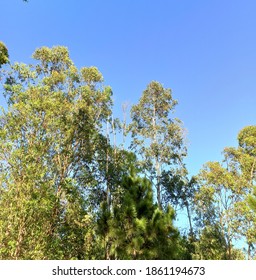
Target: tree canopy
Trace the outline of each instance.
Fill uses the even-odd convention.
[[[130,108],[130,122],[125,118],[123,122],[114,116],[111,86],[105,85],[102,73],[94,66],[77,68],[71,59],[67,48],[62,46],[42,47],[35,50],[32,64],[10,63],[7,47],[0,42],[0,70],[1,92],[8,106],[1,109],[0,122],[0,259],[131,259],[255,259],[256,238],[256,126],[243,127],[238,134],[238,146],[224,148],[222,162],[207,162],[197,175],[191,177],[184,162],[187,152],[184,124],[173,114],[178,102],[173,97],[172,91],[157,81],[151,81],[146,87],[137,103]],[[178,228],[174,221],[185,213],[188,219],[188,226],[184,229]],[[244,240],[244,250],[236,247],[237,240]]]

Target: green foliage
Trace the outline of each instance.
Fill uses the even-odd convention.
[[[250,155],[251,156],[256,156],[256,126],[248,126],[244,128],[239,132],[238,137],[239,147],[241,147],[244,151],[246,153]]]
[[[173,164],[181,164],[183,158],[186,154],[186,150],[184,146],[184,132],[180,120],[176,118],[171,118],[171,116],[177,103],[177,101],[173,99],[170,89],[166,89],[159,83],[153,80],[147,87],[137,105],[134,105],[131,110],[131,114],[132,122],[129,128],[132,134],[132,139],[131,148],[141,156],[141,165],[144,171],[156,188],[157,192],[157,199],[159,208],[162,208],[162,188],[160,180],[161,175],[164,168],[169,167]]]
[[[195,177],[191,177],[189,180],[186,168],[181,168],[173,171],[173,169],[167,171],[163,171],[161,177],[161,184],[164,190],[163,201],[166,203],[171,203],[174,207],[179,208],[186,211],[187,216],[189,225],[189,238],[194,239],[193,219],[194,213],[194,201],[195,195],[198,190],[198,185],[197,181]]]
[[[170,206],[166,211],[159,210],[153,201],[153,195],[151,183],[147,179],[138,177],[133,171],[130,176],[124,176],[119,188],[120,190],[111,210],[106,207],[106,204],[102,204],[102,209],[99,216],[98,223],[105,250],[105,258],[110,259],[172,259],[179,258],[178,241],[179,236],[177,230],[173,227],[174,212]]]
[[[255,213],[256,211],[256,189],[255,187],[253,194],[254,195],[250,195],[248,198],[248,201],[250,206]]]
[[[0,42],[0,66],[7,64],[1,70],[2,91],[8,105],[7,109],[3,109],[0,118],[0,259],[139,259],[255,259],[256,236],[256,126],[247,126],[238,133],[238,147],[224,148],[223,162],[208,162],[196,177],[189,178],[183,160],[186,153],[184,142],[184,131],[181,121],[172,117],[177,101],[173,99],[171,91],[154,80],[148,85],[137,105],[131,108],[132,121],[128,130],[132,133],[130,151],[117,144],[118,135],[122,130],[125,135],[128,128],[112,115],[112,89],[103,84],[103,76],[95,66],[83,67],[79,70],[72,61],[67,48],[59,46],[38,48],[33,55],[35,64],[9,63],[8,49]],[[177,214],[172,207],[184,209],[188,217],[189,227],[182,238],[173,223]],[[247,242],[246,254],[233,246],[239,238]]]
[[[221,258],[234,259],[234,254],[233,245],[237,239],[243,238],[247,241],[248,248],[246,257],[249,259],[253,258],[256,239],[256,234],[255,213],[248,207],[247,197],[252,193],[255,186],[255,174],[256,153],[255,155],[256,139],[255,126],[248,126],[241,130],[238,135],[238,148],[225,148],[223,165],[217,162],[211,162],[207,163],[200,173],[198,177],[200,184],[200,189],[195,198],[195,202],[197,210],[197,217],[198,225],[203,228],[205,233],[213,226],[219,228],[226,245],[224,246],[217,242],[222,248],[226,248],[224,254]],[[251,195],[249,198],[251,205],[253,204],[253,199]],[[209,254],[209,258],[216,258],[214,254]],[[220,256],[218,251],[215,247],[216,254]],[[214,236],[219,237],[220,233]],[[203,239],[200,236],[200,243]],[[208,240],[208,234],[205,239]]]
[[[79,184],[81,171],[94,166],[93,160],[97,145],[95,143],[101,130],[102,122],[107,119],[111,109],[111,91],[93,80],[94,86],[92,87],[90,77],[86,77],[86,73],[79,72],[69,57],[68,50],[63,47],[56,47],[50,48],[44,47],[36,50],[33,57],[39,62],[35,65],[14,64],[6,76],[6,81],[4,85],[4,93],[9,105],[8,111],[2,113],[0,131],[0,171],[1,194],[0,203],[0,258],[17,259],[31,259],[56,258],[61,259],[84,258],[84,239],[87,233],[86,223],[83,218],[88,217],[84,197],[86,185]]]
[[[179,258],[180,251],[178,231],[173,226],[174,212],[171,206],[162,211],[155,205],[151,183],[146,179],[141,179],[137,174],[138,170],[136,156],[130,152],[111,145],[109,140],[110,134],[104,136],[103,132],[109,125],[112,103],[111,98],[112,90],[102,85],[103,77],[96,67],[83,67],[79,72],[70,58],[67,48],[57,46],[52,48],[44,47],[37,49],[32,56],[37,61],[34,66],[15,62],[4,74],[3,92],[8,104],[8,110],[2,112],[0,131],[0,181],[1,185],[0,194],[0,259],[154,259]],[[111,121],[112,134],[118,125],[118,121]],[[129,169],[135,170],[129,175]]]
[[[200,234],[198,242],[196,242],[195,253],[193,257],[195,259],[205,260],[203,259],[211,260],[223,260],[232,259],[228,255],[228,245],[226,242],[225,236],[223,236],[223,234],[222,230],[218,224],[213,224],[215,225],[210,225],[206,226]]]
[[[7,63],[8,63],[9,59],[9,56],[8,51],[6,47],[3,42],[0,41],[0,69],[1,67],[1,66]]]
[[[254,214],[252,216],[254,226],[252,230],[250,232],[250,236],[251,240],[255,243],[256,237],[256,232],[255,228],[256,222],[256,187],[254,187],[253,193],[249,195],[248,196],[248,204],[250,208],[253,212]]]

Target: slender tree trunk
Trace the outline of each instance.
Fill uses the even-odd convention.
[[[250,176],[251,174],[251,180],[250,184],[251,188],[253,185],[254,173],[256,161],[256,157],[254,157],[253,165],[252,166],[251,172]]]
[[[232,248],[230,240],[228,242],[228,260],[232,260]]]
[[[159,158],[158,159],[158,154],[155,154],[155,163],[156,177],[156,181],[157,199],[159,209],[162,209],[161,194],[161,189],[160,178],[161,174]],[[156,127],[157,123],[156,114],[156,109],[154,105],[153,116],[153,121],[152,119],[153,125],[153,142],[156,146],[157,144],[157,131]]]
[[[251,260],[251,244],[249,241],[248,245],[247,254],[247,259],[250,260]]]
[[[192,223],[191,215],[188,203],[186,200],[185,205],[186,209],[189,222],[190,231],[190,235],[194,241],[194,233]]]
[[[106,185],[107,183],[106,190],[106,194],[107,208],[109,212],[110,210],[110,184],[109,180],[110,182],[109,173],[109,146],[108,148],[109,142],[109,119],[107,122],[106,133],[107,145],[106,150],[107,148],[106,155]]]
[[[156,180],[157,180],[156,186],[157,190],[157,197],[158,205],[159,209],[162,209],[161,193],[161,189],[160,178],[161,174],[160,165],[157,159],[156,161],[156,170],[157,176]]]
[[[122,103],[123,118],[122,133],[122,138],[123,136],[122,142],[123,140],[122,146],[123,144],[123,150],[125,146],[126,136],[126,130],[127,130],[126,126],[127,114],[127,109],[128,105],[129,104],[125,103],[123,105]]]

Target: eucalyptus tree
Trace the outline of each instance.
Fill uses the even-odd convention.
[[[156,188],[158,207],[162,209],[162,195],[161,176],[164,169],[177,164],[182,165],[183,158],[186,154],[186,149],[184,145],[184,131],[180,120],[172,117],[177,101],[172,96],[171,89],[166,89],[158,82],[152,81],[144,91],[137,105],[132,106],[131,111],[131,117],[132,121],[129,128],[132,138],[131,148],[139,155],[142,167]]]
[[[254,189],[253,193],[248,196],[248,202],[249,206],[252,210],[254,213],[254,224],[256,224],[256,187],[254,187]],[[253,235],[254,239],[256,239],[256,232],[254,232]]]
[[[197,212],[198,223],[200,243],[203,237],[204,243],[207,248],[207,240],[209,249],[214,245],[212,248],[213,252],[207,256],[210,258],[219,255],[220,258],[227,259],[232,259],[232,252],[235,239],[239,237],[235,223],[236,218],[234,214],[236,203],[240,201],[240,196],[235,191],[237,180],[236,175],[230,173],[217,162],[208,162],[200,172],[198,179],[200,187],[198,192],[195,196],[195,200]],[[206,256],[206,251],[204,250],[203,256]]]
[[[244,236],[247,243],[247,251],[246,249],[247,258],[250,259],[255,258],[256,252],[256,214],[247,203],[247,197],[253,195],[256,184],[256,126],[251,125],[245,127],[239,132],[238,137],[238,144],[239,144],[237,149],[228,149],[229,154],[240,173],[240,192],[243,197],[243,201],[237,205],[237,215],[240,215],[242,218],[239,225],[239,230]]]
[[[2,111],[0,129],[0,257],[12,259],[38,259],[83,258],[84,239],[90,218],[86,210],[85,199],[85,189],[91,184],[93,180],[82,181],[82,175],[87,174],[89,178],[93,178],[92,171],[95,165],[94,155],[98,153],[98,140],[102,130],[102,124],[111,114],[111,89],[103,85],[103,77],[96,67],[84,67],[78,70],[70,58],[67,48],[58,46],[52,48],[44,47],[37,49],[32,56],[37,62],[33,65],[26,65],[22,63],[16,63],[10,66],[9,72],[4,73],[3,93],[8,103],[8,109]]]
[[[201,223],[200,226],[207,227],[215,225],[220,229],[224,238],[226,246],[224,246],[226,253],[226,258],[230,259],[234,257],[234,245],[237,239],[244,239],[247,244],[247,249],[246,256],[248,259],[253,258],[256,239],[256,234],[255,213],[249,208],[247,197],[252,194],[255,186],[256,164],[256,126],[249,126],[242,129],[238,135],[238,148],[232,147],[225,148],[223,153],[224,159],[222,164],[218,162],[211,162],[207,163],[198,176],[200,184],[200,189],[196,196],[195,202],[197,207],[198,215],[198,219]]]

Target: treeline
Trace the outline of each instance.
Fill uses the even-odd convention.
[[[147,85],[138,103],[129,110],[127,105],[123,105],[123,115],[120,119],[113,116],[112,88],[103,84],[103,76],[96,67],[77,68],[69,57],[69,53],[66,47],[40,48],[33,53],[35,64],[10,63],[7,48],[0,42],[0,71],[1,91],[6,100],[7,106],[0,115],[0,259],[197,259],[251,259],[255,257],[256,223],[255,171],[256,167],[256,126],[248,126],[241,130],[238,136],[238,147],[224,148],[223,162],[208,162],[198,175],[190,178],[184,162],[187,152],[185,134],[182,122],[174,116],[174,109],[177,104],[170,89],[166,89],[156,80]],[[174,224],[181,212],[186,212],[188,228],[180,231]],[[235,245],[240,239],[247,250],[237,249]]]

